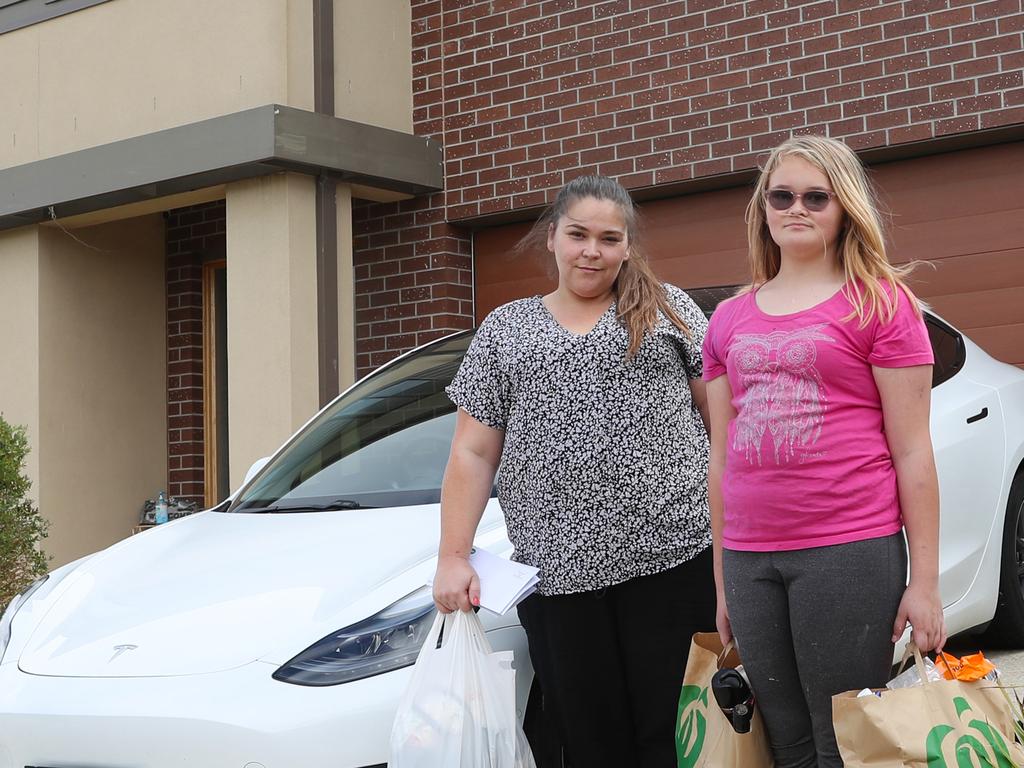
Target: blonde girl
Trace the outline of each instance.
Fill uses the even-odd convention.
[[[932,355],[919,304],[904,282],[906,271],[888,262],[879,214],[863,167],[851,149],[833,139],[805,135],[788,140],[770,153],[746,211],[752,286],[716,309],[704,342],[704,368],[711,422],[711,458],[709,476],[717,598],[717,628],[724,642],[735,634],[766,724],[778,768],[841,768],[831,720],[831,695],[845,690],[885,684],[895,643],[910,623],[915,641],[924,651],[943,646],[945,634],[938,584],[938,490],[928,424]],[[904,530],[909,547],[910,579],[908,586]]]

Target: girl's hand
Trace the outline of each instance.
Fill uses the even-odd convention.
[[[727,608],[724,597],[720,595],[717,600],[716,617],[716,627],[720,637],[723,647],[725,647],[733,638],[732,630]]]
[[[475,571],[469,563],[467,558],[455,555],[440,556],[433,584],[433,596],[435,604],[441,613],[448,614],[458,610],[466,612],[479,605],[480,595],[479,579]]]
[[[912,582],[905,591],[901,600],[893,629],[893,643],[897,642],[904,632],[908,621],[912,627],[912,639],[922,653],[942,649],[947,639],[941,600],[937,587],[923,588]]]

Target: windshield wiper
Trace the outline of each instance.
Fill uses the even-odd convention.
[[[245,508],[239,511],[249,513],[292,513],[326,511],[372,509],[377,508],[365,505],[350,499],[337,499],[331,502],[324,504],[276,505],[264,507]]]

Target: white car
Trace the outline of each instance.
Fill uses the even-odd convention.
[[[439,531],[439,487],[454,426],[454,408],[444,393],[472,336],[468,331],[421,347],[368,376],[318,414],[247,480],[232,502],[155,528],[53,572],[14,600],[0,620],[0,768],[133,768],[195,765],[213,768],[362,768],[385,766],[391,719],[434,611],[426,582],[433,574]],[[995,361],[938,318],[927,318],[936,358],[932,424],[942,495],[941,586],[950,633],[990,625],[1006,642],[1024,645],[1024,372]],[[518,712],[528,720],[528,733],[540,722],[525,639],[513,610],[506,617],[480,612],[493,647],[516,651]],[[508,557],[511,549],[496,500],[491,499],[478,532],[477,545]]]

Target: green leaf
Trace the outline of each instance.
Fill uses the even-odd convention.
[[[49,570],[48,559],[40,548],[40,542],[48,535],[49,525],[29,498],[32,483],[24,472],[25,462],[29,449],[25,426],[12,426],[0,414],[0,610],[8,604],[20,591]]]

